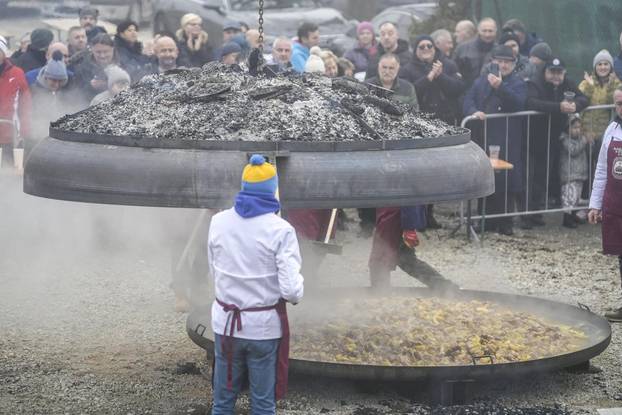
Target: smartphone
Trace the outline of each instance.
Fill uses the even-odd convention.
[[[490,73],[498,77],[500,77],[500,73],[499,66],[498,64],[493,62],[493,63],[490,64]]]

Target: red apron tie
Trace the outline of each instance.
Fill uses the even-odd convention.
[[[230,313],[221,338],[221,348],[226,355],[227,359],[227,389],[232,391],[233,387],[232,379],[233,377],[233,342],[235,330],[239,332],[242,330],[242,325],[241,312],[258,312],[263,311],[276,310],[278,316],[281,324],[282,336],[280,340],[277,354],[276,381],[276,388],[275,395],[277,400],[283,399],[287,391],[288,377],[289,345],[290,336],[286,305],[286,301],[282,299],[275,305],[242,309],[232,304],[228,304],[216,299],[217,303],[222,307],[225,312]],[[227,328],[229,328],[229,332],[227,335]]]

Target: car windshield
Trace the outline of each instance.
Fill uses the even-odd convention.
[[[315,0],[264,0],[264,9],[275,9],[298,8],[316,7],[318,2]],[[231,8],[236,11],[258,11],[258,4],[257,0],[230,0]]]

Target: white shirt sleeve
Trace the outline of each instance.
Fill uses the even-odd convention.
[[[304,278],[300,273],[301,265],[301,257],[297,237],[292,227],[285,230],[285,235],[282,237],[281,242],[277,249],[276,256],[276,263],[278,275],[278,282],[282,298],[293,304],[297,303],[302,299],[304,292],[304,286],[303,288]]]
[[[613,125],[610,125],[603,137],[603,141],[600,150],[594,178],[589,206],[590,209],[596,209],[601,210],[603,201],[604,193],[607,181],[607,157],[609,144],[612,138],[612,129]]]

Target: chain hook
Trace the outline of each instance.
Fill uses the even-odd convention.
[[[264,33],[263,25],[264,23],[263,15],[264,11],[264,0],[258,0],[259,6],[259,17],[258,21],[259,25],[258,27],[259,35],[259,48],[263,51]]]

